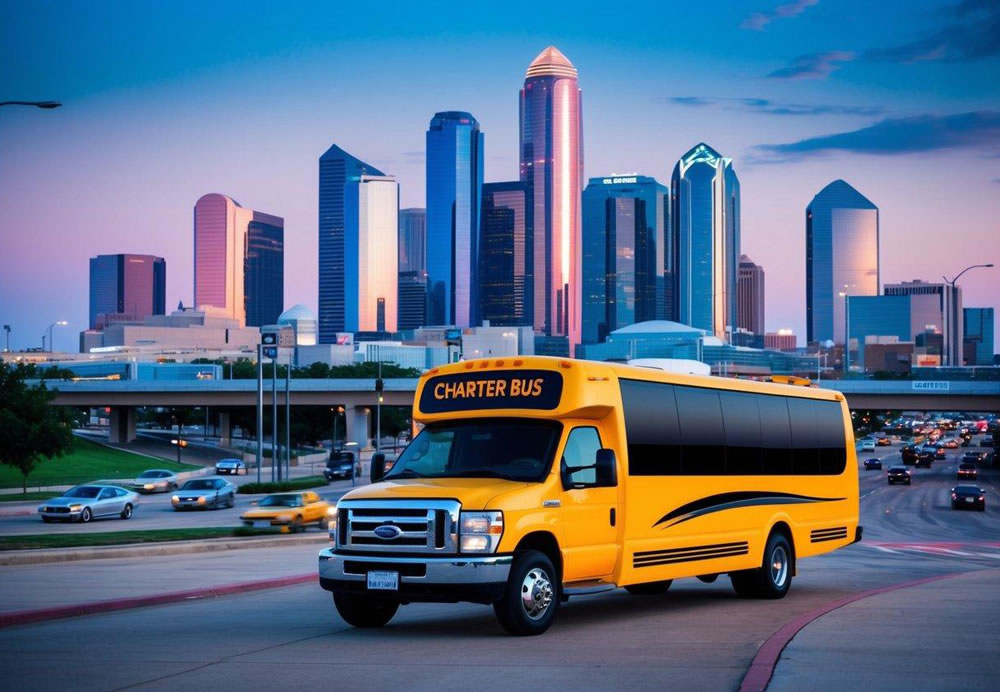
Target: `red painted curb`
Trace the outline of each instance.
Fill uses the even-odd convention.
[[[0,628],[57,619],[151,606],[183,601],[215,597],[302,584],[318,580],[317,573],[225,585],[220,586],[126,598],[92,602],[38,609],[17,611],[0,614]]]
[[[25,509],[27,510],[18,510],[0,511],[0,518],[14,517],[25,516],[31,516],[37,513],[37,510]]]
[[[874,589],[848,596],[820,607],[802,615],[786,624],[768,638],[758,650],[740,686],[740,692],[763,692],[768,685],[782,651],[797,633],[804,627],[825,614],[857,601],[884,593],[963,575],[971,572],[965,571],[934,576]]]

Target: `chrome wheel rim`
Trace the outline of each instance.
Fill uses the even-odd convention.
[[[770,572],[773,584],[779,589],[783,587],[787,578],[788,570],[788,565],[787,554],[783,546],[778,545],[773,551],[770,563]]]
[[[545,571],[540,568],[532,568],[527,574],[522,582],[521,593],[521,605],[526,616],[532,620],[537,620],[543,617],[550,608],[553,598],[553,590],[551,581]]]

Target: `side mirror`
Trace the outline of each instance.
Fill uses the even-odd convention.
[[[385,454],[377,453],[372,458],[370,472],[370,479],[371,483],[377,483],[385,476],[385,467],[386,459]]]
[[[607,448],[602,448],[597,451],[595,464],[597,485],[603,487],[614,487],[618,486],[616,456],[614,450]]]

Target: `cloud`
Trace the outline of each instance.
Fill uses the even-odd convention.
[[[773,163],[804,158],[809,155],[821,155],[840,152],[879,155],[892,155],[966,148],[989,149],[1000,148],[1000,111],[978,111],[947,115],[923,115],[901,118],[888,118],[866,127],[851,131],[810,138],[788,143],[759,145],[754,148],[757,163]]]
[[[767,99],[755,98],[675,96],[666,98],[668,102],[678,105],[693,107],[718,106],[734,110],[772,115],[806,116],[819,115],[842,115],[877,116],[886,112],[880,107],[858,106],[846,106],[827,104],[804,104],[777,102]]]
[[[803,13],[807,7],[818,4],[819,0],[792,0],[794,1],[779,5],[770,11],[758,12],[753,13],[740,24],[741,28],[750,30],[763,31],[766,25],[777,19],[792,17]]]
[[[771,72],[765,77],[779,79],[813,79],[824,78],[840,67],[840,63],[849,62],[855,59],[855,53],[847,51],[829,51],[825,52],[802,55],[794,59],[790,65]]]
[[[964,0],[942,10],[935,19],[935,28],[929,32],[905,42],[866,52],[864,56],[867,60],[909,63],[924,61],[966,62],[1000,55],[1000,4],[995,0]]]

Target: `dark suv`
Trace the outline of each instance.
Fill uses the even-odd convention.
[[[329,481],[336,479],[350,479],[353,473],[357,474],[355,457],[353,453],[349,451],[340,451],[338,452],[332,452],[325,469],[323,473],[324,477]]]
[[[907,485],[911,485],[911,478],[910,471],[903,466],[893,466],[888,469],[887,479],[889,485],[896,483],[903,483]]]
[[[908,465],[916,463],[918,454],[916,446],[912,445],[907,445],[901,448],[901,455],[903,463]]]

